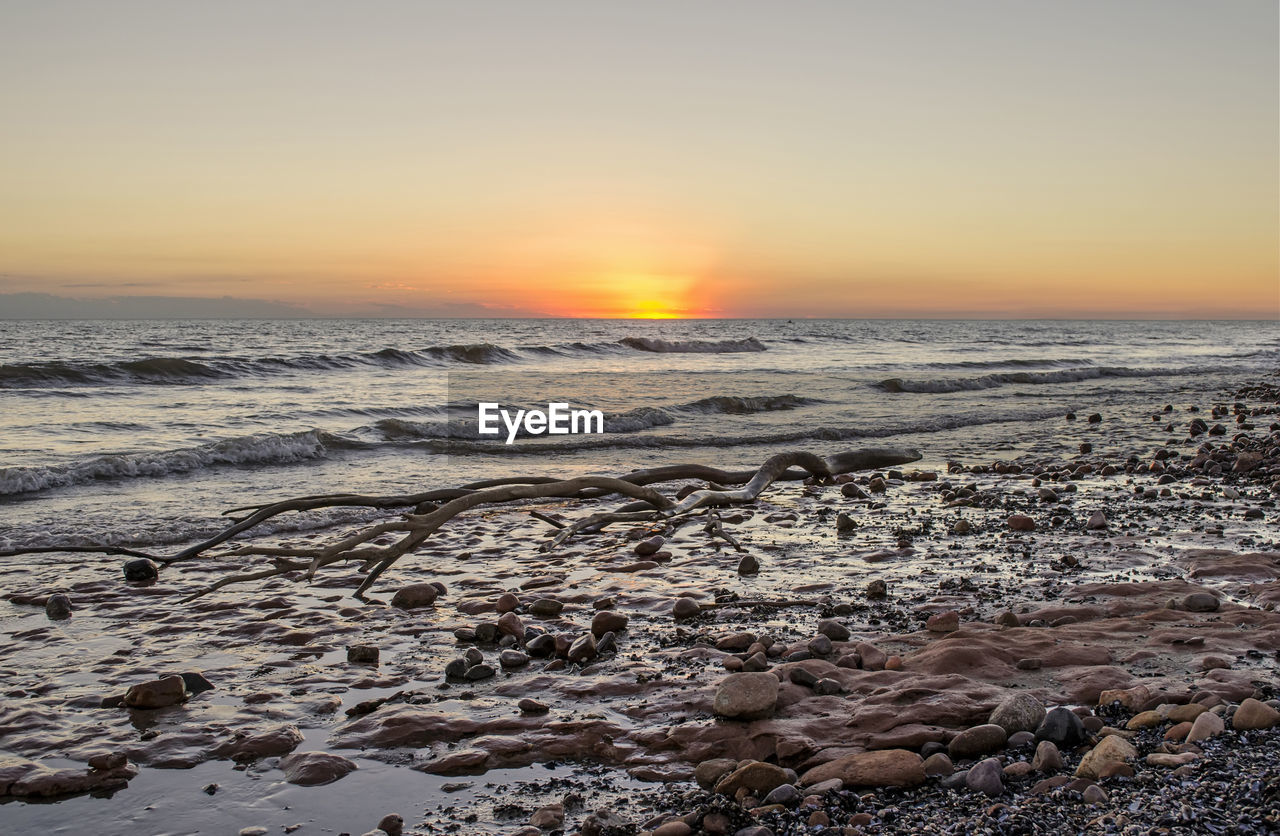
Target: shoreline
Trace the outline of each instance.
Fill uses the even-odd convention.
[[[1196,463],[1197,447],[1231,450],[1233,432],[1189,437],[1190,421],[1205,419],[1205,429],[1237,420],[1204,411],[1107,416],[1105,420],[1177,425],[1134,461],[1112,451],[914,472],[914,465],[832,484],[779,483],[751,507],[724,512],[724,527],[746,550],[739,553],[699,524],[682,526],[646,555],[636,548],[656,533],[641,526],[573,540],[551,555],[538,552],[546,525],[521,509],[482,510],[400,561],[364,604],[348,596],[358,576],[349,567],[324,570],[312,586],[281,579],[231,588],[179,607],[185,592],[217,578],[226,561],[198,561],[162,573],[157,586],[125,586],[112,558],[84,560],[64,578],[59,564],[39,564],[9,585],[4,627],[18,661],[8,663],[0,752],[82,771],[90,756],[117,752],[149,774],[216,776],[209,781],[234,787],[238,799],[188,786],[206,826],[210,816],[302,832],[365,832],[390,812],[405,816],[405,832],[521,832],[538,810],[577,795],[565,810],[566,832],[581,826],[597,806],[636,799],[638,782],[672,782],[661,794],[674,816],[704,809],[776,834],[802,830],[819,811],[835,825],[903,833],[911,818],[882,811],[906,801],[977,810],[977,794],[932,776],[916,790],[837,790],[806,812],[802,786],[781,810],[759,810],[769,793],[742,798],[741,813],[691,788],[700,764],[728,759],[794,771],[785,786],[824,764],[862,752],[948,746],[959,731],[983,724],[1010,693],[1031,694],[1043,706],[1095,707],[1101,692],[1148,688],[1125,714],[1104,706],[1094,715],[1106,724],[1195,698],[1225,705],[1276,697],[1280,616],[1280,546],[1276,545],[1277,389],[1269,383],[1250,390],[1241,454]],[[779,683],[771,715],[753,720],[716,719],[716,689],[739,666],[747,673],[776,672]],[[167,672],[201,672],[215,687],[162,709],[101,708],[101,699]],[[455,637],[455,631],[524,635],[534,625],[567,637],[594,633],[596,657],[572,661]],[[1038,809],[1044,798],[1064,810],[1089,788],[1057,789],[1034,796],[1030,777],[1011,775],[981,809],[1006,804],[1006,818],[988,815],[977,826],[1019,833],[1019,808]],[[349,787],[392,780],[396,786],[441,788],[397,809],[308,809],[308,794],[343,797]],[[321,750],[359,767],[322,791],[287,784],[279,759]],[[1135,778],[1109,777],[1098,785],[1115,800],[1086,805],[1091,820],[1112,814],[1132,787],[1196,763],[1166,769],[1134,762]],[[514,792],[509,805],[479,769],[546,780],[543,802]],[[0,813],[53,833],[72,806],[0,806]],[[443,670],[473,644],[494,675],[469,681],[446,680]],[[434,580],[447,587],[429,606],[409,609],[388,606],[392,593]],[[608,778],[546,779],[545,763],[586,760]],[[99,804],[123,805],[105,820],[122,825],[141,776]],[[71,619],[51,622],[40,609],[54,591],[70,596]],[[261,810],[251,791],[289,797],[291,810]],[[1210,747],[1209,764],[1230,763],[1230,729]],[[993,749],[1006,766],[1031,759],[1034,748]],[[378,648],[378,664],[348,661],[354,645]],[[1246,737],[1249,746],[1274,753],[1274,730]],[[567,518],[585,514],[583,503],[536,507]],[[1265,786],[1275,787],[1276,767],[1251,760]],[[689,597],[705,606],[673,617],[674,601]],[[278,536],[278,543],[306,544],[324,532]],[[627,816],[637,827],[657,822],[659,812]],[[686,823],[716,833],[704,811]],[[496,608],[518,603],[504,628]],[[1012,517],[1028,517],[1035,530],[1011,528]],[[615,792],[592,790],[592,781],[616,781]],[[521,711],[520,700],[536,700],[549,710]],[[747,555],[759,565],[743,575],[738,564]]]

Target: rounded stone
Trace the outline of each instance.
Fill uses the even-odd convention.
[[[1003,779],[1004,775],[999,759],[995,758],[988,758],[976,764],[967,771],[965,781],[966,787],[993,797],[1000,795],[1004,789]]]
[[[618,632],[627,628],[629,620],[627,616],[612,610],[603,610],[596,613],[592,620],[591,629],[592,634],[599,638],[609,632]]]
[[[771,716],[775,710],[780,682],[772,673],[760,672],[745,672],[727,675],[720,683],[715,694],[713,706],[714,713],[725,718],[744,720],[762,719]]]
[[[1027,693],[1018,693],[1005,698],[990,715],[988,723],[1000,726],[1009,735],[1022,731],[1034,732],[1046,716],[1046,711],[1040,700]]]
[[[948,745],[948,752],[953,761],[983,756],[1003,749],[1007,741],[1007,733],[1001,726],[989,723],[966,729],[955,736]]]
[[[374,665],[378,664],[380,656],[380,652],[378,647],[370,645],[354,645],[347,648],[347,662],[355,664],[370,664]]]
[[[146,558],[139,558],[127,561],[123,565],[123,574],[126,581],[135,582],[144,582],[153,581],[158,578],[158,567],[156,563]]]
[[[1232,717],[1232,726],[1237,731],[1267,729],[1280,725],[1280,712],[1268,705],[1253,698],[1247,698],[1241,702]]]
[[[51,620],[64,620],[70,617],[72,609],[70,599],[66,594],[60,593],[55,593],[48,598],[45,607],[46,616]]]
[[[1036,739],[1041,740],[1049,740],[1058,746],[1073,749],[1085,741],[1086,735],[1082,721],[1074,712],[1064,707],[1057,707],[1047,712],[1045,718],[1036,729]]]
[[[407,585],[398,590],[392,597],[391,606],[402,609],[411,609],[432,606],[439,595],[439,590],[432,583],[419,583]]]
[[[285,774],[286,782],[302,786],[316,786],[331,783],[338,780],[356,769],[357,765],[354,761],[338,755],[322,752],[305,752],[288,755],[280,761],[280,767]]]
[[[687,597],[680,597],[675,600],[672,607],[672,614],[674,618],[681,620],[687,619],[696,616],[701,612],[701,608],[695,600]]]

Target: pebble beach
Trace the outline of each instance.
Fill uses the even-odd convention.
[[[178,602],[252,559],[199,560],[162,567],[130,556],[34,555],[7,583],[0,819],[16,832],[73,832],[86,814],[111,833],[468,833],[697,834],[920,833],[1271,833],[1280,825],[1279,554],[1274,517],[1280,478],[1280,387],[1267,375],[1248,387],[1122,414],[1062,413],[1053,427],[1074,454],[930,463],[927,457],[889,468],[775,483],[755,502],[669,523],[612,526],[544,552],[555,523],[619,505],[617,498],[514,503],[465,515],[382,577],[365,602],[350,597],[358,566],[328,567],[307,584],[298,571]],[[367,523],[265,537],[280,548],[346,535]],[[1128,440],[1136,433],[1151,439],[1139,453]],[[694,479],[662,490],[706,488]]]

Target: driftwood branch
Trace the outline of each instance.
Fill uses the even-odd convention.
[[[726,471],[702,465],[685,464],[638,470],[620,477],[585,476],[562,480],[545,477],[514,477],[481,481],[459,487],[405,495],[373,496],[345,493],[314,495],[232,509],[227,515],[243,514],[218,534],[169,556],[158,556],[117,547],[37,548],[11,551],[6,554],[63,551],[96,552],[146,557],[166,565],[196,557],[251,530],[279,514],[339,507],[387,510],[414,509],[398,518],[370,525],[327,545],[292,547],[247,544],[218,553],[217,557],[246,556],[273,558],[272,566],[228,575],[185,598],[186,602],[230,585],[302,571],[309,580],[322,568],[344,561],[361,561],[366,574],[354,594],[359,598],[400,558],[415,551],[451,519],[480,507],[549,499],[589,500],[615,495],[633,500],[612,511],[595,513],[572,523],[565,523],[533,509],[530,514],[558,529],[542,548],[554,549],[576,535],[620,522],[662,522],[671,528],[692,521],[694,512],[708,509],[707,530],[742,551],[739,543],[724,531],[718,516],[709,509],[754,502],[772,483],[814,477],[826,479],[845,472],[898,465],[919,459],[921,454],[909,449],[887,448],[855,451],[824,458],[803,451],[775,454],[754,471]],[[670,498],[649,485],[698,480],[714,486],[692,492],[680,499]],[[399,538],[383,546],[374,543],[388,533]]]

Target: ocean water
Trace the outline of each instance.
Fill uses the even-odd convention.
[[[783,449],[805,449],[822,455],[866,446],[905,445],[920,449],[923,467],[1073,451],[1084,438],[1123,454],[1159,444],[1166,419],[1151,420],[1168,403],[1179,413],[1280,369],[1280,327],[1274,322],[1134,322],[920,321],[284,320],[280,321],[0,321],[0,548],[98,543],[153,548],[189,542],[221,528],[221,511],[250,502],[340,491],[386,494],[414,492],[506,475],[619,474],[636,468],[687,461],[744,469]],[[556,400],[605,413],[604,435],[523,437],[514,444],[474,432],[477,400],[530,409]],[[314,527],[359,516],[359,511],[274,520],[280,530]],[[1084,422],[1092,411],[1105,415],[1101,427]]]

